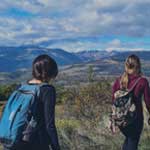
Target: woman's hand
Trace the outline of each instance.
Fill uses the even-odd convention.
[[[112,134],[118,133],[119,130],[118,127],[116,127],[112,121],[109,121],[108,126],[109,130],[113,133]]]

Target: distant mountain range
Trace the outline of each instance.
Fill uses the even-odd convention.
[[[94,50],[86,51],[87,50],[75,53],[75,55],[79,57],[82,61],[87,62],[91,61],[100,60],[111,59],[111,57],[117,55],[119,52],[116,51],[110,52],[103,50],[99,51],[101,50]]]
[[[33,60],[34,60],[35,57],[41,54],[47,54],[49,55],[57,61],[58,65],[68,65],[78,63],[82,63],[82,61],[79,57],[72,53],[67,52],[61,49],[51,49],[38,47],[32,46],[22,46],[18,47],[0,47],[0,72],[13,72],[17,70],[21,70],[30,68]]]
[[[138,56],[139,56],[140,59],[146,61],[150,61],[150,51],[119,51],[121,52],[117,51],[113,51],[109,52],[104,50],[103,51],[95,50],[93,51],[83,51],[76,53],[76,57],[77,56],[83,61],[88,61],[103,60],[115,60],[120,62],[125,61],[125,60],[129,55],[134,54]]]
[[[131,51],[121,52],[115,51],[109,52],[104,50],[102,51],[96,50],[86,51],[86,50],[81,52],[73,53],[68,52],[62,49],[54,49],[46,48],[35,46],[21,46],[19,47],[0,47],[0,72],[14,72],[18,70],[26,70],[30,68],[32,64],[33,59],[37,56],[41,54],[47,54],[54,58],[57,61],[58,65],[62,66],[67,65],[78,64],[95,61],[98,60],[107,60],[124,61],[126,57],[132,54],[134,54],[138,55],[141,59],[145,61],[149,61],[150,59],[150,51]]]

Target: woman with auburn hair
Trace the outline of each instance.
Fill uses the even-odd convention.
[[[144,96],[144,100],[148,111],[150,114],[150,89],[148,81],[145,77],[142,76],[141,65],[140,59],[135,55],[131,55],[126,59],[125,64],[125,70],[122,76],[116,79],[116,80],[113,85],[112,90],[112,100],[114,104],[115,98],[115,92],[122,89],[131,89],[134,85],[133,91],[133,95],[134,103],[136,108],[136,112],[137,114],[135,120],[130,124],[124,127],[119,126],[120,131],[122,132],[125,137],[125,139],[124,143],[122,147],[122,150],[136,150],[138,149],[138,145],[140,138],[141,133],[143,128],[143,115],[142,98],[143,94]]]

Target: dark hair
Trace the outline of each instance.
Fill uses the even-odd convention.
[[[57,64],[55,60],[49,56],[45,54],[41,55],[40,55],[34,59],[36,60],[33,61],[32,68],[32,76],[36,79],[43,81],[41,82],[46,82],[50,80],[51,78],[55,78],[56,77],[58,73],[58,69]]]

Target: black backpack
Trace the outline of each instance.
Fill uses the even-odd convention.
[[[115,99],[114,100],[112,107],[112,112],[110,118],[110,119],[112,123],[112,125],[120,127],[125,127],[134,122],[137,117],[137,114],[136,105],[135,105],[133,92],[135,87],[140,80],[141,78],[140,76],[135,82],[131,89],[123,89],[117,90],[114,94]]]

